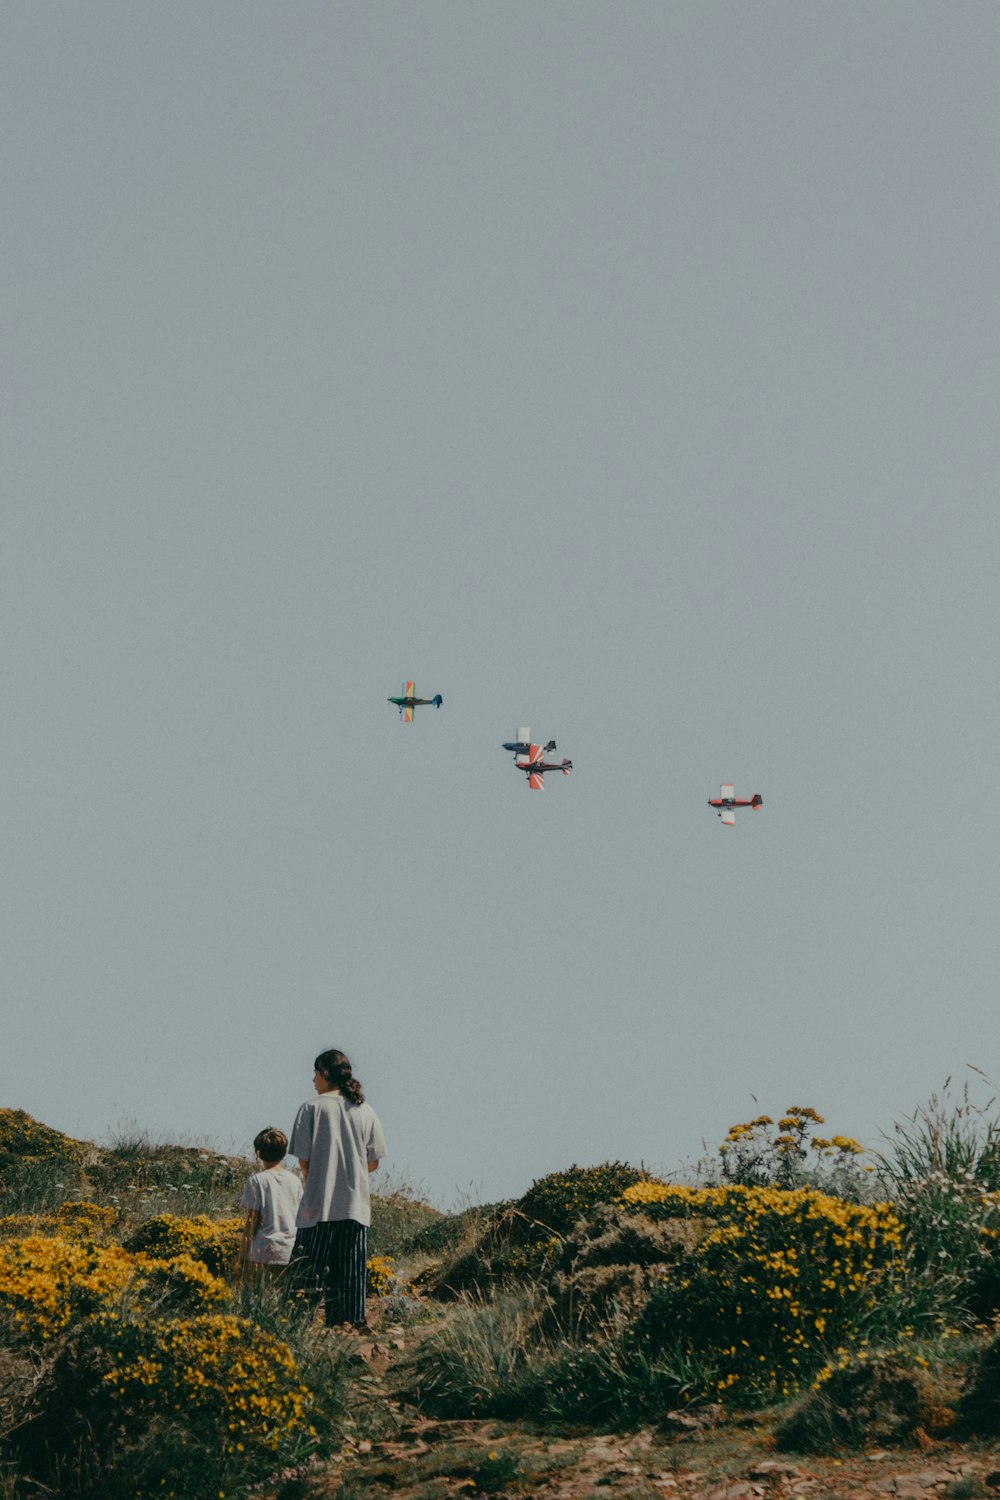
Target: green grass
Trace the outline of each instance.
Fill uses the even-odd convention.
[[[407,1186],[383,1177],[374,1188],[370,1254],[392,1257],[401,1281],[428,1270],[422,1297],[386,1299],[385,1317],[410,1325],[405,1352],[389,1371],[391,1395],[434,1416],[514,1421],[537,1429],[620,1430],[657,1421],[666,1409],[721,1400],[732,1413],[747,1395],[726,1385],[722,1345],[748,1333],[748,1293],[726,1280],[734,1269],[754,1270],[761,1299],[790,1280],[774,1268],[801,1251],[801,1233],[775,1208],[766,1243],[733,1240],[733,1225],[700,1208],[687,1241],[656,1255],[632,1224],[622,1225],[621,1187],[641,1178],[637,1169],[612,1163],[542,1177],[518,1203],[471,1206],[443,1215]],[[1000,1304],[999,1215],[987,1196],[1000,1182],[1000,1122],[964,1094],[958,1101],[936,1100],[900,1126],[879,1159],[879,1181],[905,1223],[906,1240],[881,1279],[866,1275],[874,1306],[829,1335],[857,1365],[882,1346],[884,1383],[895,1380],[943,1424],[944,1395],[962,1381],[993,1382],[1000,1360],[970,1323]],[[129,1243],[155,1215],[233,1219],[252,1162],[195,1145],[156,1143],[131,1122],[106,1146],[70,1142],[15,1111],[6,1111],[0,1169],[0,1215],[46,1216],[67,1201],[114,1208],[117,1220],[101,1235]],[[375,1438],[390,1434],[395,1420],[383,1386],[342,1337],[330,1336],[286,1301],[280,1281],[260,1280],[235,1288],[230,1312],[290,1348],[314,1402],[323,1445],[347,1433]],[[200,1439],[178,1414],[160,1413],[112,1454],[122,1486],[163,1471],[192,1486],[199,1462],[232,1500],[245,1494],[251,1480],[238,1463],[198,1457]],[[58,1338],[48,1347],[0,1355],[0,1500],[12,1500],[11,1450],[3,1442],[24,1416],[36,1381],[49,1374],[68,1346]],[[468,1476],[483,1495],[530,1493],[530,1477],[515,1446],[504,1444],[498,1458],[460,1451],[446,1474],[429,1463],[413,1480],[430,1498]],[[92,1478],[83,1448],[48,1474],[63,1495],[82,1499]],[[748,1153],[779,1148],[753,1121],[735,1139],[739,1171],[772,1171]],[[810,1379],[809,1361],[836,1355],[811,1334],[807,1361],[767,1387],[779,1396]],[[285,1453],[287,1500],[303,1484],[311,1450],[307,1441]],[[809,1330],[808,1277],[795,1277],[804,1305],[788,1328]],[[476,1291],[443,1296],[450,1266]],[[858,1185],[845,1171],[840,1202],[857,1205]],[[878,1431],[852,1396],[863,1418],[853,1433],[862,1443]],[[868,1389],[864,1371],[839,1378],[846,1392]],[[580,1317],[580,1297],[601,1282],[588,1319]],[[838,1440],[834,1424],[816,1438],[821,1449]],[[374,1469],[358,1493],[380,1494]],[[164,1320],[177,1316],[165,1302],[149,1314]],[[563,1283],[573,1286],[576,1298],[559,1295]],[[996,1422],[990,1398],[983,1422]]]

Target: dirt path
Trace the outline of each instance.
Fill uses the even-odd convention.
[[[377,1408],[386,1437],[346,1441],[338,1458],[268,1491],[265,1500],[446,1500],[454,1495],[489,1500],[734,1500],[970,1500],[1000,1500],[1000,1445],[964,1447],[924,1440],[924,1446],[830,1458],[802,1458],[776,1454],[765,1426],[754,1420],[691,1430],[682,1421],[630,1434],[561,1433],[496,1421],[427,1419],[404,1405],[394,1391],[393,1368],[420,1334],[385,1327],[373,1335],[357,1339],[354,1353],[359,1362],[359,1392]]]

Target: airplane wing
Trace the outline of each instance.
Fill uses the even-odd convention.
[[[736,816],[734,808],[723,808],[720,813],[720,817],[723,824],[727,826],[735,826],[736,822]]]
[[[528,775],[529,789],[544,790],[544,777],[542,772],[531,770]]]
[[[542,760],[544,755],[544,751],[542,746],[535,744],[530,744],[528,748],[528,754],[527,758],[530,765],[534,765]]]
[[[731,784],[724,784],[720,786],[720,798],[723,800],[732,800],[734,797],[734,786]]]

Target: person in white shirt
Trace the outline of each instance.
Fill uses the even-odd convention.
[[[290,1266],[290,1285],[316,1307],[323,1301],[327,1327],[342,1325],[366,1326],[367,1236],[371,1220],[369,1177],[387,1151],[381,1123],[369,1104],[344,1052],[331,1048],[316,1057],[313,1080],[317,1098],[304,1103],[297,1113],[288,1149],[298,1158],[305,1187],[296,1217],[297,1228]]]
[[[263,1168],[248,1179],[241,1201],[246,1217],[236,1259],[237,1276],[246,1265],[258,1269],[263,1266],[284,1268],[290,1259],[295,1239],[297,1214],[303,1191],[301,1177],[283,1166],[288,1148],[287,1136],[275,1127],[268,1127],[255,1137],[254,1150]]]

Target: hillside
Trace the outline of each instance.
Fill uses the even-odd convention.
[[[146,1496],[348,1500],[354,1496],[447,1497],[712,1496],[712,1500],[870,1495],[981,1497],[1000,1489],[1000,1275],[996,1121],[963,1098],[918,1110],[893,1156],[871,1159],[849,1136],[821,1136],[822,1117],[805,1107],[735,1126],[693,1183],[664,1183],[623,1162],[567,1169],[536,1181],[520,1199],[444,1214],[403,1190],[375,1196],[369,1263],[369,1331],[330,1330],[304,1316],[276,1283],[233,1278],[240,1192],[252,1163],[195,1146],[150,1144],[137,1130],[109,1146],[71,1140],[19,1111],[0,1109],[0,1500],[56,1494],[87,1500]]]

